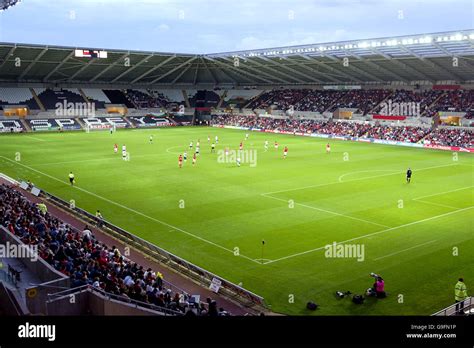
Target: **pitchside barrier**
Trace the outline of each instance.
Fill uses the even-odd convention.
[[[128,297],[110,293],[90,285],[84,285],[82,286],[68,289],[52,294],[48,294],[48,298],[46,302],[47,312],[48,315],[80,315],[86,313],[81,313],[85,309],[83,304],[89,302],[88,310],[94,315],[143,315],[147,313],[151,315],[176,316],[181,316],[185,314],[174,310],[135,300]],[[95,296],[108,303],[97,303],[97,301],[88,301],[90,294]],[[71,304],[71,296],[74,296],[75,301]]]
[[[446,308],[431,315],[434,316],[452,316],[459,315],[456,310],[456,306],[459,304],[453,304]],[[463,311],[465,315],[474,315],[474,297],[468,297],[468,298],[464,300]]]
[[[178,272],[192,279],[205,287],[209,288],[213,291],[248,308],[258,307],[253,310],[260,312],[266,308],[264,298],[229,281],[183,259],[121,228],[101,219],[100,220],[88,212],[78,207],[71,207],[69,203],[45,191],[41,190],[41,195],[51,202],[59,206],[63,209],[76,214],[81,218],[94,224],[100,224],[102,228],[119,239],[148,255],[153,257]],[[167,283],[176,288],[173,284]]]
[[[360,137],[340,136],[326,134],[294,132],[284,131],[266,130],[258,128],[254,128],[235,126],[231,126],[216,124],[213,125],[213,127],[231,129],[235,129],[253,131],[269,133],[280,134],[292,135],[299,136],[305,136],[321,138],[343,140],[362,142],[381,144],[390,145],[412,147],[451,151],[460,152],[467,152],[474,153],[474,148],[467,148],[451,146],[433,145],[427,144],[411,143],[398,141],[384,140],[369,138]]]

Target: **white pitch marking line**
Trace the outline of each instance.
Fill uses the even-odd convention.
[[[435,196],[440,195],[447,193],[455,192],[468,189],[471,188],[473,188],[474,186],[466,186],[468,187],[464,187],[448,191],[446,191],[438,193],[422,196],[414,198],[412,199],[417,200],[421,199]]]
[[[347,215],[340,213],[319,208],[312,206],[307,205],[300,203],[296,203],[296,202],[293,204],[320,211],[339,216],[345,217],[351,219],[356,220],[386,228],[390,228],[390,226],[385,225],[374,222],[368,220],[362,219],[348,215]],[[287,200],[279,198],[264,194],[262,194],[262,196],[273,199],[285,202],[289,202]]]
[[[436,242],[438,240],[433,240],[431,241],[430,241],[404,249],[390,254],[373,259],[375,261],[376,261],[392,256],[399,254],[406,251],[410,250]]]
[[[339,242],[336,244],[341,244],[353,241],[380,234],[384,233],[401,228],[407,227],[413,225],[428,221],[439,218],[451,215],[460,212],[473,208],[474,206],[469,207],[450,212],[420,220],[409,223],[391,228],[379,231],[354,238]],[[272,263],[280,261],[298,256],[314,252],[323,249],[327,246],[317,248],[298,253],[273,260],[266,263]]]
[[[268,195],[286,192],[301,190],[309,188],[312,188],[332,185],[335,184],[347,183],[351,182],[364,180],[381,177],[395,175],[399,174],[403,174],[405,172],[399,172],[395,173],[385,174],[373,176],[355,179],[349,180],[342,182],[337,181],[335,182],[325,183],[295,188],[284,190],[269,192],[263,193],[263,195]],[[453,166],[458,165],[457,163],[454,164],[444,165],[428,167],[424,168],[416,169],[416,171],[419,171],[433,169],[437,168]]]
[[[98,158],[92,159],[76,160],[72,161],[56,162],[47,163],[29,164],[32,167],[44,166],[48,166],[62,164],[80,163],[87,162],[104,161],[115,160],[119,159],[122,160],[122,157],[115,156],[117,157],[109,158],[111,157],[105,158]],[[136,155],[132,157],[134,158],[138,158],[153,157],[164,156],[168,154],[163,153],[159,153],[158,154],[154,154]]]
[[[448,208],[453,209],[461,209],[458,207],[456,207],[442,204],[438,203],[431,202],[422,200],[414,199],[413,199],[414,201],[423,203],[436,206]]]
[[[364,171],[356,171],[347,173],[340,176],[339,175],[338,181],[343,183],[342,178],[349,175],[360,173],[373,172],[386,172],[399,173],[399,171],[395,170],[366,170]]]
[[[79,187],[74,186],[72,187],[76,189],[93,196],[112,204],[120,207],[134,213],[173,229],[181,232],[192,237],[224,250],[230,252],[234,255],[234,250],[229,249],[199,236],[193,234],[182,229],[152,217],[128,207],[96,194]],[[69,184],[57,178],[20,163],[12,160],[3,156],[0,156],[1,157],[9,161],[24,167],[30,170],[38,173],[42,175],[50,178],[61,183],[69,186]],[[260,264],[260,263],[249,257],[242,254],[238,255],[242,257],[256,263]]]
[[[23,136],[29,138],[39,141],[46,142],[47,140],[35,137],[33,136],[25,135]]]

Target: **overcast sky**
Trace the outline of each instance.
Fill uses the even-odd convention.
[[[229,0],[23,0],[19,4],[0,14],[0,41],[6,42],[63,45],[87,48],[113,48],[185,53],[214,53],[228,51],[336,41],[468,29],[474,29],[474,0]]]

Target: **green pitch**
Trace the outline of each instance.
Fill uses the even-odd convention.
[[[16,179],[30,180],[38,186],[91,212],[100,209],[104,218],[185,259],[263,296],[274,311],[288,314],[351,315],[428,315],[454,302],[454,283],[460,276],[464,277],[471,295],[474,290],[473,168],[474,158],[472,154],[428,150],[331,140],[332,154],[324,153],[327,140],[250,132],[249,140],[244,140],[245,131],[195,127],[129,131],[56,134],[0,135],[0,171]],[[379,273],[385,279],[388,298],[381,300],[369,299],[361,306],[353,304],[348,298],[336,299],[335,290],[362,293],[373,284],[369,272]],[[207,135],[219,137],[218,151],[228,147],[235,151],[242,140],[245,150],[257,150],[256,166],[244,162],[240,168],[233,162],[225,162],[220,152],[212,154]],[[329,258],[325,246],[334,242],[343,242],[362,253]],[[201,141],[201,153],[194,168],[191,164],[190,141],[196,142]],[[309,299],[321,305],[316,312],[308,312],[304,307]],[[178,169],[178,155],[187,149],[188,159],[182,168]],[[131,161],[121,160],[120,149],[126,143]],[[409,166],[413,171],[412,183],[405,183],[405,171]],[[76,177],[76,187],[70,187],[67,176],[72,170]],[[289,146],[288,158],[283,159],[283,147]],[[113,143],[119,144],[119,154],[113,152]],[[269,150],[264,152],[264,140],[269,140]],[[279,141],[280,149],[274,150],[273,141]],[[151,134],[155,136],[153,145],[148,141]]]

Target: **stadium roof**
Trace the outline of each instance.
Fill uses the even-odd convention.
[[[417,81],[455,81],[459,82],[474,81],[474,29],[461,31],[318,44],[201,55],[108,49],[93,49],[107,51],[107,58],[80,58],[75,56],[75,49],[92,49],[88,47],[80,48],[24,44],[0,43],[0,83],[109,84],[137,85],[152,87],[178,85],[198,86],[203,85],[233,85],[240,86],[273,85],[344,84],[385,83],[396,81],[409,83]]]

